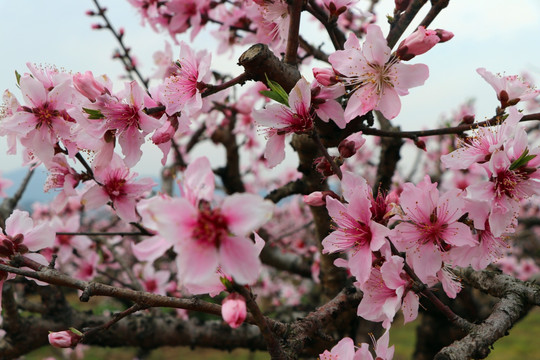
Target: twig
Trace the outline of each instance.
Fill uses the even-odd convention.
[[[66,235],[75,236],[79,235],[84,236],[148,236],[153,235],[146,232],[56,232],[56,235]]]
[[[484,121],[471,124],[465,124],[456,126],[430,130],[410,131],[391,131],[372,128],[361,128],[360,130],[366,135],[373,135],[383,137],[403,138],[407,138],[415,140],[419,137],[435,136],[440,135],[460,134],[464,132],[476,129],[482,127],[497,126],[501,124],[497,122],[498,116],[495,116],[490,119]],[[521,118],[520,122],[523,122],[535,120],[540,120],[540,113],[535,113],[526,115]]]
[[[92,336],[98,332],[104,330],[109,329],[111,326],[127,316],[128,316],[138,311],[143,310],[149,307],[137,303],[129,308],[119,313],[115,314],[111,320],[101,325],[84,331],[83,336],[82,342],[84,343],[86,339]]]
[[[292,3],[288,5],[289,7],[289,19],[290,17],[288,35],[285,55],[284,60],[286,63],[297,66],[297,55],[299,43],[299,35],[300,21],[303,4],[303,0],[292,0]]]
[[[437,0],[433,1],[433,0],[431,2],[432,5],[428,13],[425,17],[420,24],[420,26],[424,26],[426,28],[430,25],[432,21],[436,18],[441,11],[448,6],[449,2],[449,0]]]
[[[268,350],[271,356],[272,360],[285,360],[286,358],[285,354],[278,340],[275,335],[270,329],[266,317],[262,313],[254,298],[253,294],[249,290],[242,286],[234,284],[234,290],[245,298],[247,307],[252,315],[255,323],[259,328],[267,344]]]
[[[245,72],[243,72],[243,73],[230,80],[218,85],[214,85],[208,84],[206,85],[206,89],[201,93],[201,97],[206,97],[228,88],[237,84],[243,84],[248,80],[250,79],[249,75]]]
[[[429,299],[437,309],[443,313],[451,323],[457,326],[461,329],[467,332],[471,331],[474,325],[469,322],[453,312],[453,311],[438,298],[434,295],[432,291],[420,280],[412,268],[404,261],[404,270],[419,287],[421,293]],[[391,247],[392,253],[399,256],[399,252],[391,241],[387,238],[388,241]]]
[[[292,195],[299,194],[307,194],[308,189],[306,184],[303,179],[297,179],[286,184],[278,188],[273,190],[265,196],[265,199],[270,200],[275,203],[279,202],[282,199]]]
[[[334,172],[338,177],[341,181],[342,177],[342,173],[341,170],[334,160],[329,154],[326,148],[322,143],[318,134],[315,130],[311,136],[326,160],[328,161],[331,167]]]
[[[393,48],[397,42],[408,26],[412,21],[419,11],[428,0],[412,0],[407,9],[399,18],[399,20],[391,24],[391,29],[386,39],[389,47]]]
[[[22,197],[34,172],[34,168],[31,168],[27,173],[23,179],[19,187],[16,192],[12,197],[8,197],[3,200],[0,206],[0,226],[3,230],[5,227],[5,221],[11,214],[15,208]]]
[[[93,0],[94,3],[98,10],[98,15],[102,17],[106,24],[106,27],[112,32],[114,36],[117,40],[124,54],[120,56],[122,60],[126,66],[126,69],[130,75],[131,70],[135,73],[146,89],[148,86],[148,80],[143,78],[134,62],[129,54],[129,49],[125,45],[123,41],[122,37],[114,28],[108,18],[105,14],[106,9],[102,8],[98,2],[98,0]],[[125,64],[124,57],[129,59],[129,64]]]

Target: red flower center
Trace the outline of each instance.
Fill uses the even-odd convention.
[[[229,232],[226,219],[222,214],[220,209],[211,209],[209,203],[203,202],[200,207],[196,226],[191,236],[201,243],[204,243],[210,246],[219,247],[222,239],[227,236]]]

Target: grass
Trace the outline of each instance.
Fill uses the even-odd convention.
[[[540,360],[540,351],[536,342],[540,336],[540,309],[535,308],[521,321],[509,331],[509,336],[504,337],[496,342],[492,351],[487,359],[492,360]],[[412,355],[414,351],[417,321],[403,326],[398,326],[394,325],[390,332],[390,343],[395,345],[395,353],[394,360],[403,360],[412,359]]]

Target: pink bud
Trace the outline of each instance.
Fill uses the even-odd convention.
[[[398,48],[396,53],[399,58],[406,61],[412,59],[414,56],[422,54],[426,52],[432,48],[436,44],[441,41],[436,31],[432,30],[426,30],[424,26],[419,26],[417,30],[404,40],[400,44]]]
[[[82,337],[81,335],[75,333],[70,330],[55,332],[49,332],[48,339],[50,344],[55,347],[62,348],[69,348],[73,347],[78,344]]]
[[[97,24],[92,24],[91,27],[93,29],[101,29],[104,27],[100,24],[99,24],[95,23]]]
[[[358,132],[353,134],[342,140],[338,146],[338,150],[340,154],[343,158],[348,158],[354,155],[366,141],[362,136],[362,132]]]
[[[222,307],[221,311],[223,320],[229,324],[233,328],[238,328],[244,321],[246,317],[247,313],[246,305],[244,297],[236,293],[232,293],[224,299],[222,303]]]
[[[454,36],[455,35],[451,32],[441,29],[436,29],[437,36],[440,38],[440,42],[442,43],[447,41],[453,38]]]
[[[318,83],[324,86],[330,86],[334,85],[338,83],[336,73],[332,70],[334,69],[326,68],[313,68],[313,73]]]
[[[73,82],[74,86],[79,92],[90,100],[94,102],[98,96],[103,94],[107,92],[106,88],[101,84],[95,80],[91,71],[86,71],[84,74],[78,73],[73,76]]]
[[[315,191],[308,195],[304,195],[303,198],[304,202],[308,205],[313,206],[322,206],[326,204],[326,197],[329,196],[336,199],[340,199],[338,195],[332,191]]]

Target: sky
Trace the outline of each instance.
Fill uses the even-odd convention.
[[[476,73],[476,68],[483,67],[494,73],[519,74],[526,70],[540,82],[540,48],[537,44],[540,31],[540,1],[534,0],[451,0],[450,4],[432,24],[430,28],[441,28],[453,32],[456,36],[447,43],[440,44],[426,54],[417,57],[409,63],[426,63],[430,69],[430,76],[424,86],[411,89],[410,94],[402,98],[402,110],[399,116],[392,121],[406,131],[436,126],[442,114],[448,114],[468,99],[474,98],[477,111],[476,120],[492,117],[497,103],[494,90]],[[21,100],[15,81],[14,71],[25,73],[27,62],[55,66],[75,73],[90,70],[96,75],[105,74],[117,82],[116,90],[122,87],[120,77],[124,74],[120,62],[111,60],[112,53],[118,46],[112,35],[106,30],[92,30],[90,26],[100,18],[85,16],[86,10],[95,9],[92,0],[51,0],[47,1],[25,0],[0,2],[0,13],[4,14],[0,26],[0,40],[3,52],[0,62],[0,90],[9,89]],[[152,58],[154,52],[163,49],[166,41],[173,43],[167,33],[156,34],[149,26],[141,26],[141,20],[135,9],[125,0],[101,0],[102,6],[108,7],[108,14],[114,25],[126,29],[125,41],[139,61],[141,73],[149,75],[155,71]],[[136,170],[142,174],[158,174],[160,165],[160,152],[149,146]],[[19,158],[5,155],[5,138],[0,138],[0,171],[4,173],[21,167]],[[236,65],[237,55],[214,60],[212,64],[222,71],[228,70],[232,75],[237,75],[243,70]],[[379,13],[378,22],[386,33],[385,14],[391,14],[394,0],[381,0],[377,6]],[[215,43],[208,35],[202,34],[195,39],[194,48],[211,50]],[[302,27],[304,37],[318,44],[322,38],[316,27]],[[173,54],[179,54],[179,47],[173,46]],[[302,75],[311,77],[308,68]],[[238,49],[238,54],[248,48]],[[368,2],[360,0],[360,6]],[[421,14],[427,13],[427,7]],[[413,24],[408,33],[414,28]]]

